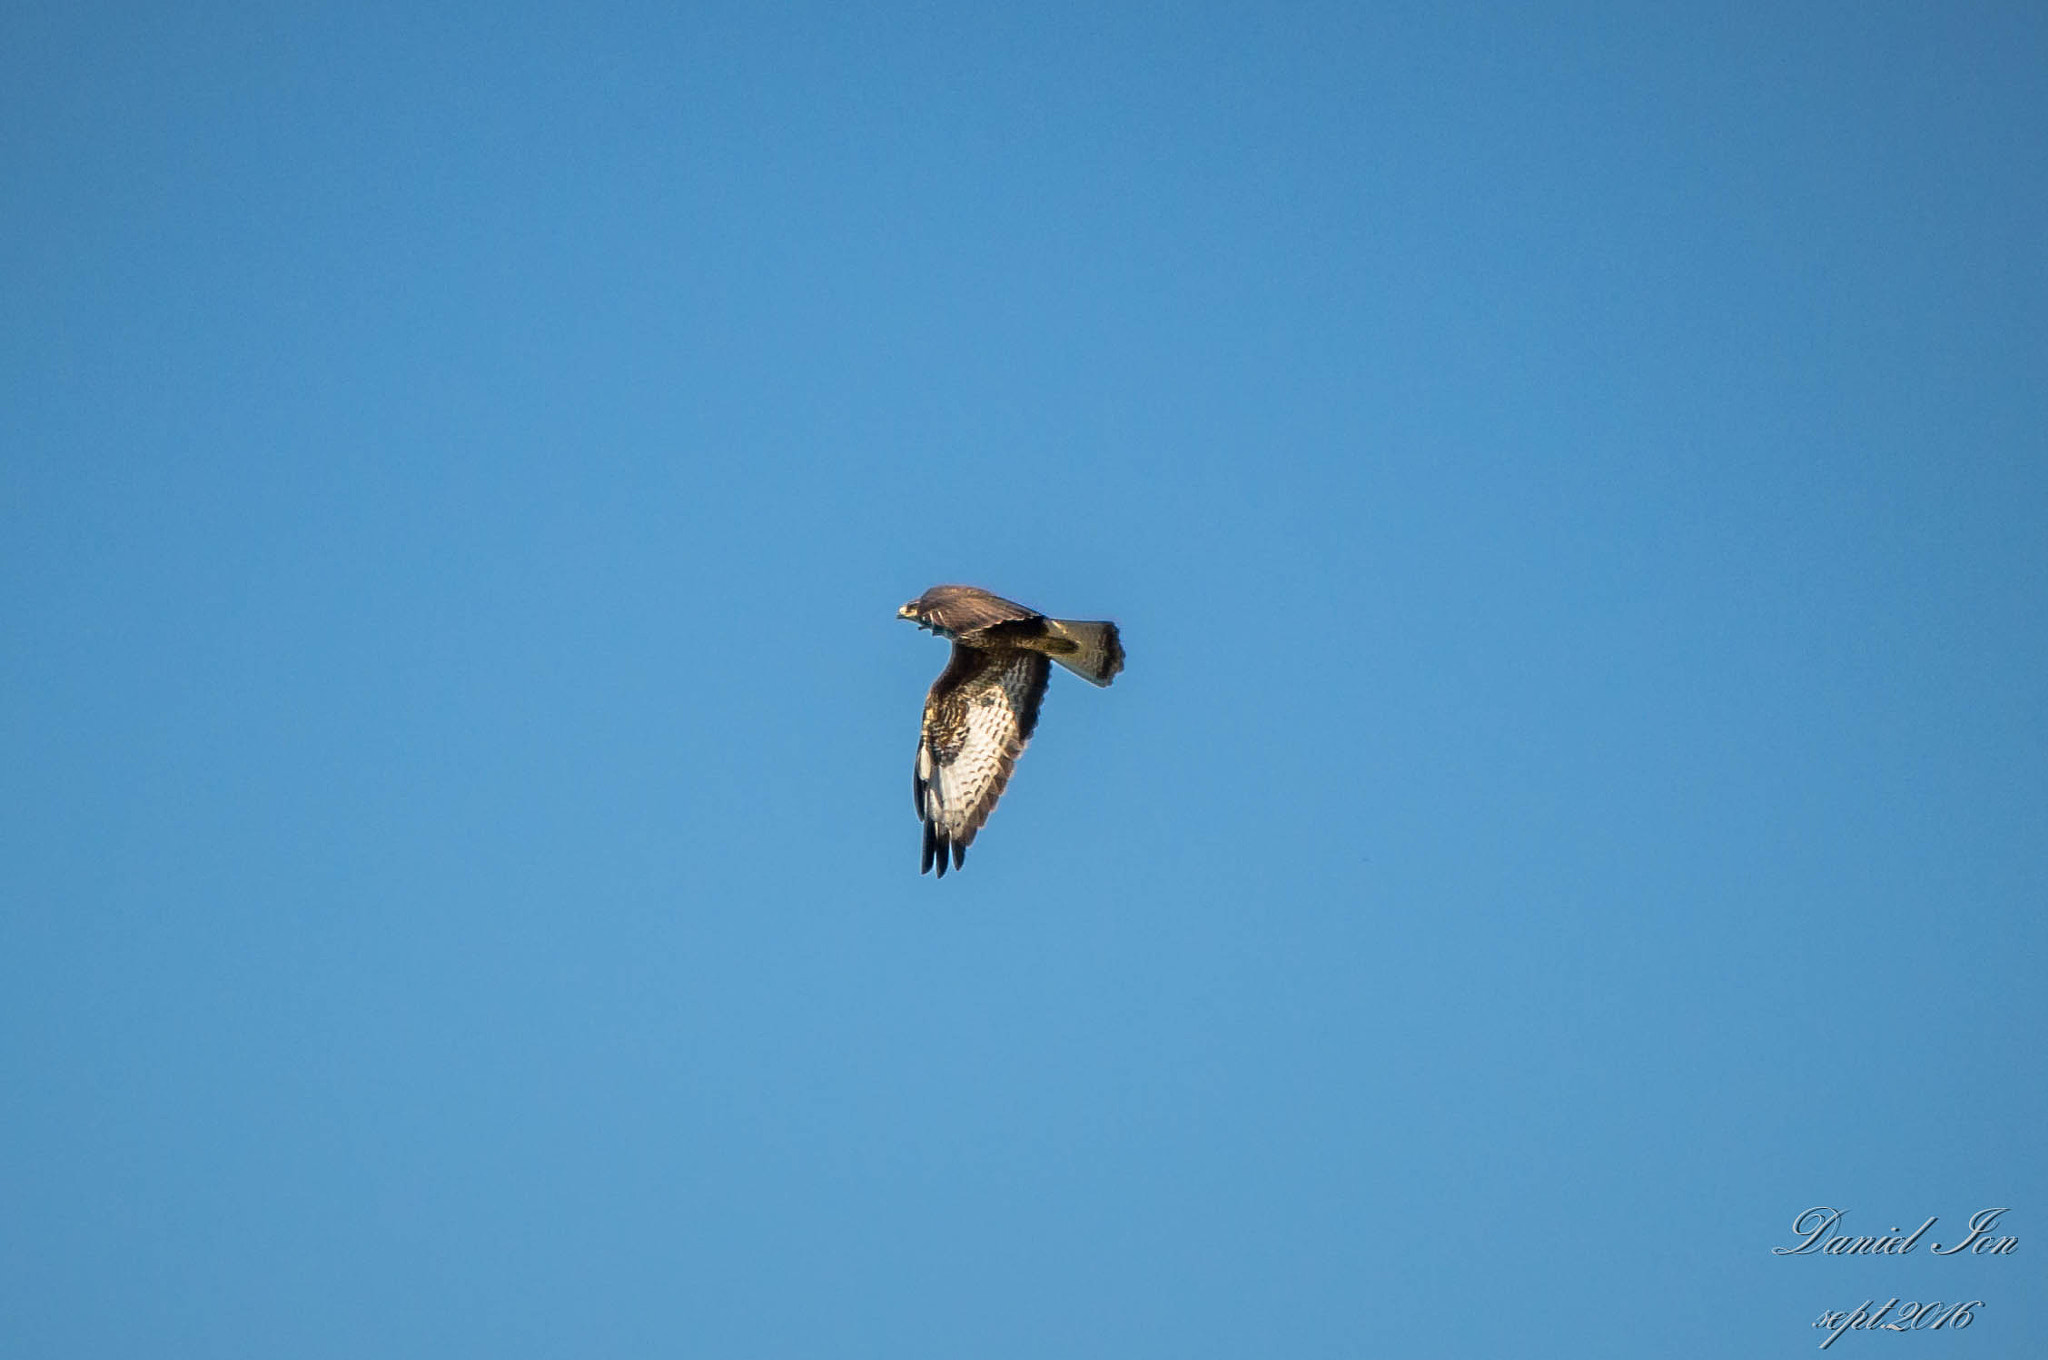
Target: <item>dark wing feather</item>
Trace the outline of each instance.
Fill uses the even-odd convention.
[[[1035,727],[1050,671],[1046,656],[1028,651],[989,651],[955,644],[949,665],[928,694],[914,774],[919,816],[924,824],[923,871],[936,865],[940,875],[963,864],[965,851],[989,817]]]
[[[975,587],[959,585],[942,585],[927,590],[917,603],[931,622],[948,632],[957,635],[970,633],[996,624],[1041,618],[1038,612]]]

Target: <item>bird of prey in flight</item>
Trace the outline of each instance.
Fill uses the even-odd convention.
[[[1117,624],[1054,619],[973,586],[939,584],[899,609],[898,616],[953,642],[950,660],[926,698],[914,772],[915,806],[923,825],[921,874],[937,866],[938,877],[964,864],[965,852],[992,811],[1034,729],[1053,660],[1096,686],[1108,686],[1125,664]]]

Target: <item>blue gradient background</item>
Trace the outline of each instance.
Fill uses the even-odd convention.
[[[1969,1332],[1844,1339],[1830,1354],[2029,1356],[2048,1327],[2039,1224],[2048,1205],[2048,748],[2048,20],[2036,4],[1015,6],[28,5],[0,20],[0,1279],[0,1352],[27,1357],[1077,1356],[1762,1356],[1812,1353],[1818,1313],[1888,1297],[1986,1300]],[[969,580],[1063,615],[1121,620],[1131,665],[1108,692],[1056,675],[1036,742],[962,875],[919,879],[909,769],[921,697],[945,653],[892,611],[939,580]],[[1861,1234],[2008,1205],[2013,1258],[1773,1258],[1817,1203]]]

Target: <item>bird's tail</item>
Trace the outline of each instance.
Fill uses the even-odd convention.
[[[1044,623],[1048,637],[1072,644],[1072,650],[1046,648],[1052,659],[1096,686],[1108,686],[1124,666],[1124,653],[1116,623],[1103,621],[1072,621],[1047,618]]]

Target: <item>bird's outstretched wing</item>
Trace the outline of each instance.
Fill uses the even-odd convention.
[[[914,774],[917,810],[924,825],[921,873],[937,865],[939,876],[964,863],[965,851],[994,808],[1035,726],[1049,677],[1049,660],[1041,653],[1018,650],[987,651],[955,644],[948,666],[931,689],[926,702]]]
[[[1042,616],[1036,611],[976,587],[960,585],[944,585],[931,588],[919,600],[930,623],[953,635],[963,634],[1006,622],[1038,619]]]

